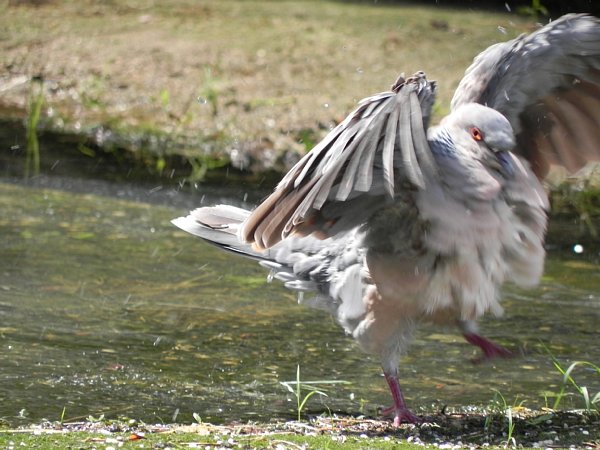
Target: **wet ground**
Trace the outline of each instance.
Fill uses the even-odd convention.
[[[266,284],[266,273],[254,263],[229,256],[175,229],[168,221],[196,205],[227,201],[228,196],[244,198],[244,186],[225,192],[219,190],[184,194],[171,187],[119,185],[102,182],[39,178],[26,184],[0,183],[0,368],[0,419],[13,425],[49,420],[127,416],[150,422],[192,422],[194,412],[204,420],[216,423],[252,420],[268,421],[295,417],[295,399],[279,382],[295,380],[298,363],[303,380],[347,380],[349,384],[326,387],[328,398],[313,397],[305,410],[309,413],[329,412],[376,417],[378,407],[388,403],[388,392],[376,361],[364,355],[327,315],[298,306],[295,297],[276,283]],[[521,404],[532,409],[553,405],[563,379],[553,365],[551,352],[565,368],[574,360],[600,361],[597,342],[600,313],[600,249],[588,243],[579,248],[568,234],[553,237],[545,276],[539,289],[524,291],[508,288],[505,297],[506,316],[483,324],[485,334],[517,352],[518,358],[474,366],[469,361],[478,355],[455,330],[421,329],[400,369],[409,403],[420,413],[428,414],[489,406],[500,392],[509,405]],[[577,384],[587,387],[592,397],[600,390],[600,376],[584,367],[572,372]],[[583,399],[570,388],[560,408],[583,408]],[[249,203],[256,200],[256,192],[248,197]]]

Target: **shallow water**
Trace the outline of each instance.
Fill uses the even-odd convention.
[[[297,305],[295,297],[276,283],[267,284],[265,272],[253,262],[230,256],[175,229],[168,221],[199,202],[223,201],[223,193],[189,196],[170,194],[156,202],[141,195],[119,195],[108,189],[105,196],[0,183],[0,400],[0,418],[12,424],[49,420],[126,416],[150,422],[190,422],[194,412],[207,421],[266,420],[293,417],[295,401],[279,382],[294,380],[298,363],[304,380],[346,380],[351,384],[327,388],[330,397],[310,399],[308,412],[327,411],[375,415],[377,407],[389,404],[388,392],[376,360],[364,355],[327,315]],[[407,398],[416,411],[436,411],[443,407],[486,406],[498,389],[510,403],[524,400],[527,407],[546,406],[546,397],[560,390],[561,377],[553,367],[548,350],[566,367],[571,361],[584,360],[600,363],[600,349],[597,343],[600,314],[600,249],[586,245],[582,254],[573,253],[569,235],[563,235],[558,250],[550,251],[545,277],[539,288],[526,291],[510,288],[505,292],[505,317],[483,322],[483,333],[521,354],[518,358],[473,366],[469,361],[478,354],[454,329],[421,328],[400,369]],[[588,387],[592,395],[600,390],[600,376],[582,369],[574,371],[576,381]],[[579,396],[567,397],[564,407],[582,407]]]

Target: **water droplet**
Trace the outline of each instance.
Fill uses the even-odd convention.
[[[198,103],[203,105],[208,103],[208,100],[206,98],[202,97],[198,97],[197,100]]]
[[[273,270],[271,270],[268,275],[267,278],[267,282],[270,283],[273,281],[275,275],[275,271]]]
[[[584,249],[582,245],[581,244],[577,244],[573,246],[573,249],[574,253],[579,254],[583,253]]]
[[[363,73],[363,69],[361,67],[357,67],[356,70],[357,73]]]
[[[324,103],[323,106],[325,108],[329,108],[330,104],[329,106],[329,103]]]
[[[300,291],[299,293],[298,291],[297,299],[299,304],[302,304],[304,300],[304,292]]]

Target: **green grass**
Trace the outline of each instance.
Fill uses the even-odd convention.
[[[523,401],[519,401],[517,395],[511,405],[499,390],[493,389],[494,394],[490,402],[491,414],[487,414],[484,428],[488,430],[496,416],[501,416],[504,420],[505,426],[506,446],[516,446],[517,442],[514,436],[515,429],[514,412],[523,408]]]
[[[295,381],[286,381],[280,382],[289,392],[293,394],[296,399],[296,404],[297,420],[301,421],[302,412],[308,400],[315,394],[324,397],[328,396],[325,389],[321,386],[339,384],[348,384],[348,382],[343,380],[328,380],[306,381],[301,380],[300,373],[300,364],[297,368]]]
[[[24,175],[27,179],[32,175],[38,175],[40,171],[40,152],[38,136],[38,127],[45,98],[43,81],[34,79],[30,83],[30,88],[28,104],[28,112],[26,124],[26,152],[25,171]]]
[[[0,432],[0,448],[55,449],[65,449],[74,448],[81,449],[104,448],[109,447],[127,449],[152,448],[207,448],[204,446],[218,446],[218,448],[235,448],[238,444],[241,448],[274,449],[297,449],[301,448],[314,449],[362,449],[367,448],[390,449],[414,449],[423,447],[400,440],[382,437],[371,437],[349,436],[341,439],[328,435],[306,436],[289,433],[276,433],[272,435],[233,435],[206,434],[202,431],[194,432],[177,432],[145,433],[143,437],[130,433],[101,433],[79,432],[64,433],[56,432]]]
[[[600,366],[587,361],[577,361],[572,363],[565,369],[561,363],[552,355],[553,364],[559,373],[563,376],[561,390],[556,394],[553,409],[558,409],[563,399],[567,393],[567,389],[570,385],[577,392],[582,400],[584,408],[588,411],[600,411],[600,391],[594,393],[589,391],[588,387],[578,383],[572,375],[577,368],[591,370],[599,375],[598,379],[600,382]]]

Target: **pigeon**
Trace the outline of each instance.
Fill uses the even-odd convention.
[[[537,285],[543,272],[545,254],[544,243],[549,202],[542,183],[552,167],[560,165],[571,173],[600,158],[600,19],[584,14],[568,14],[526,35],[489,47],[475,58],[453,96],[450,113],[435,127],[429,124],[437,87],[423,72],[397,79],[390,90],[361,100],[355,109],[288,172],[270,195],[252,211],[228,205],[205,206],[172,221],[175,226],[227,251],[256,260],[289,289],[302,293],[302,303],[329,312],[364,351],[379,358],[394,404],[385,411],[397,426],[422,420],[407,407],[399,382],[399,363],[419,323],[458,327],[468,342],[482,349],[485,358],[510,356],[510,351],[479,334],[477,322],[484,314],[502,315],[501,288],[506,282],[525,287]]]

